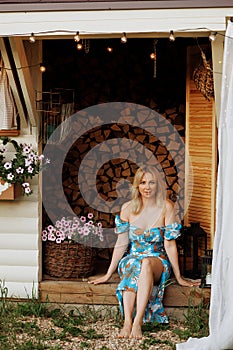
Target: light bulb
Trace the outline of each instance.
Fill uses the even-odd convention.
[[[78,43],[77,46],[77,48],[78,50],[82,50],[83,46],[82,43]]]
[[[127,41],[126,33],[124,32],[121,38],[121,42],[124,43],[128,42]]]
[[[171,41],[175,41],[175,38],[173,30],[171,30],[169,36],[169,40]]]
[[[113,50],[113,48],[109,46],[107,47],[107,51],[111,53]]]
[[[76,32],[76,35],[74,37],[75,42],[79,42],[80,41],[79,32]]]
[[[153,60],[156,58],[156,54],[153,52],[150,54],[150,58]]]
[[[35,38],[34,33],[31,33],[31,36],[29,38],[29,42],[31,43],[35,43]]]
[[[40,64],[40,70],[43,74],[46,70],[45,66],[41,63]]]
[[[209,40],[211,41],[215,41],[217,33],[216,31],[215,33],[211,33],[209,36]]]

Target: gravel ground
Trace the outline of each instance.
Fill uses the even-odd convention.
[[[66,337],[66,339],[51,339],[51,329],[56,334],[60,334],[62,329],[53,325],[52,320],[48,319],[29,317],[31,318],[24,318],[23,322],[32,322],[36,323],[39,329],[38,333],[43,334],[42,341],[46,350],[47,346],[51,347],[49,348],[71,350],[91,350],[89,349],[98,350],[125,350],[129,349],[133,350],[144,349],[148,349],[153,350],[157,349],[162,350],[171,350],[175,348],[174,344],[181,342],[178,336],[172,331],[177,328],[181,329],[183,326],[178,322],[170,321],[169,329],[163,330],[158,330],[154,332],[144,332],[144,335],[142,339],[118,339],[119,328],[116,324],[116,320],[107,319],[95,322],[96,323],[89,323],[85,326],[79,326],[83,331],[93,329],[97,333],[102,335],[102,337],[98,339],[88,339],[81,336],[74,337],[70,336]],[[16,334],[17,342],[24,343],[27,339],[32,339],[34,338],[27,333]]]

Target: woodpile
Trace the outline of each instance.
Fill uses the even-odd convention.
[[[110,212],[104,212],[92,208],[86,203],[80,190],[80,180],[85,183],[87,174],[79,175],[79,168],[84,158],[94,147],[99,145],[98,159],[93,159],[89,160],[89,167],[86,172],[92,174],[94,170],[98,168],[99,163],[103,165],[97,171],[95,182],[96,188],[98,193],[111,210],[111,204],[118,198],[120,191],[120,182],[124,179],[131,183],[138,166],[136,161],[131,161],[135,158],[134,149],[129,149],[121,150],[118,142],[113,143],[111,150],[107,149],[108,145],[105,141],[125,138],[129,140],[133,140],[141,144],[155,155],[164,173],[167,186],[167,196],[174,201],[176,201],[176,197],[179,189],[177,171],[174,161],[167,149],[158,138],[143,129],[126,124],[111,123],[111,124],[101,126],[91,130],[84,134],[74,143],[67,156],[64,164],[63,173],[63,186],[65,194],[70,205],[73,210],[77,215],[86,214],[91,211],[97,219],[102,221],[104,227],[114,227],[114,215]],[[184,134],[184,121],[185,119],[183,111],[176,108],[172,108],[165,111],[164,115],[175,127],[183,137]],[[104,163],[105,156],[105,152],[112,152],[112,159]],[[89,200],[95,202],[95,193],[89,193]],[[113,155],[121,152],[121,159]],[[127,200],[122,197],[122,204]],[[87,191],[91,192],[89,187]]]

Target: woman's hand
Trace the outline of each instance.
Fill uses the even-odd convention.
[[[105,275],[98,278],[94,280],[88,281],[88,283],[93,284],[97,284],[106,283],[111,277],[111,275],[107,274],[106,274]]]
[[[190,287],[199,286],[201,285],[201,281],[200,279],[194,280],[190,279],[186,279],[181,277],[178,279],[177,280],[178,284],[182,286]]]

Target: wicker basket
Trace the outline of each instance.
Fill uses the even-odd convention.
[[[96,249],[91,247],[87,246],[74,242],[69,242],[65,241],[59,244],[54,242],[48,241],[44,243],[43,252],[44,256],[43,260],[44,264],[44,272],[52,277],[73,278],[89,277],[94,271],[95,260],[96,254]]]
[[[201,50],[202,61],[194,70],[193,75],[193,79],[197,88],[207,100],[211,100],[214,96],[214,87],[213,72],[212,68],[211,63],[210,61],[207,61],[205,53]]]

